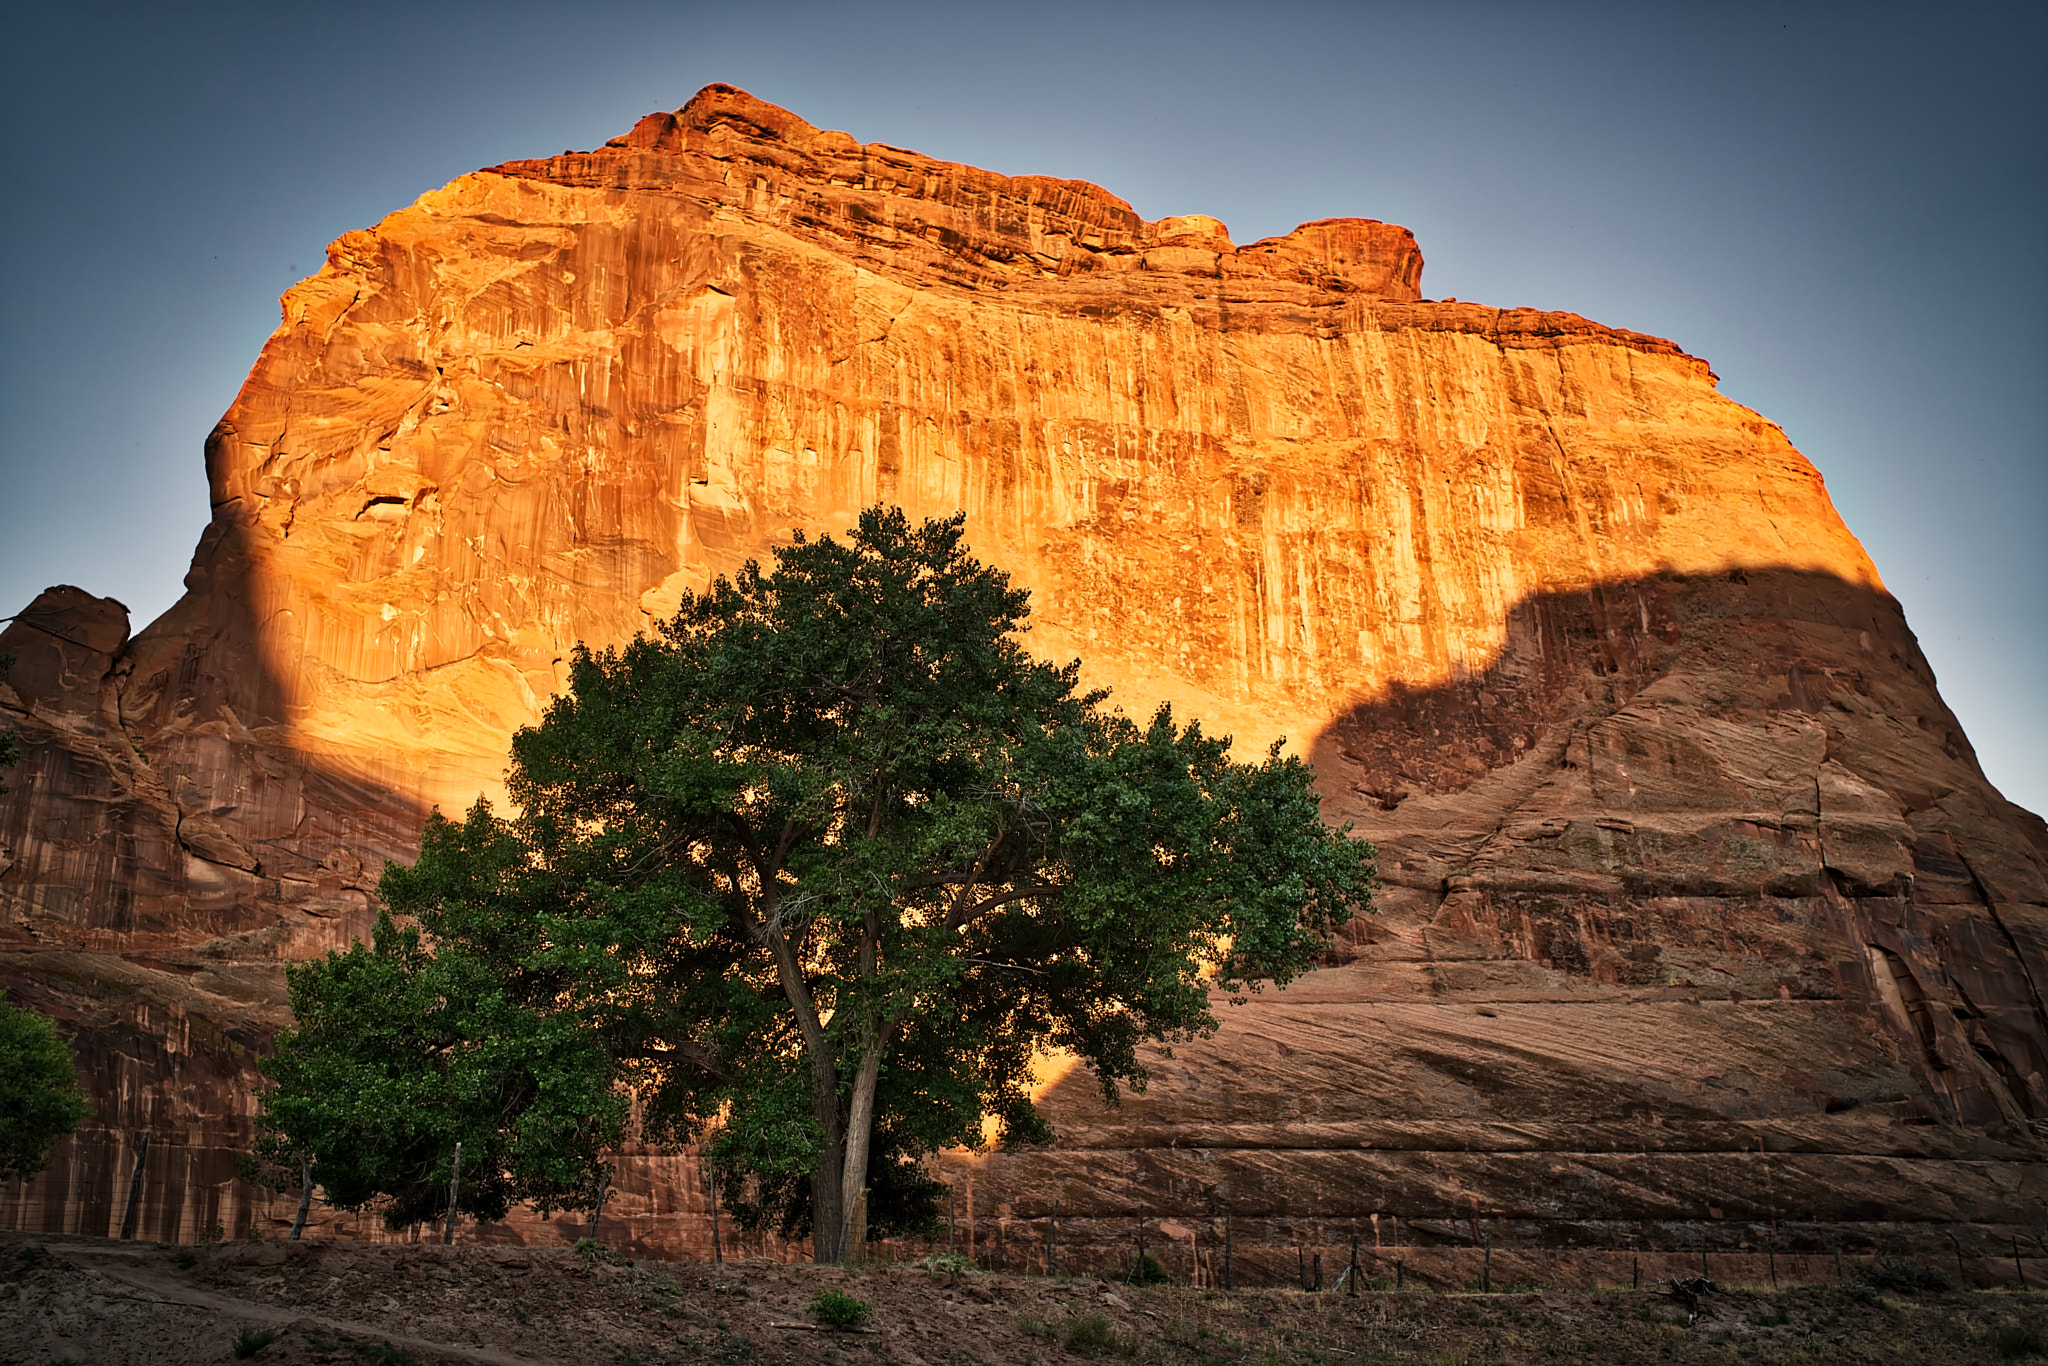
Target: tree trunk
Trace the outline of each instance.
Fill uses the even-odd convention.
[[[845,1146],[840,1107],[837,1057],[825,1035],[814,1001],[787,936],[769,927],[759,935],[775,957],[779,980],[794,1010],[813,1072],[814,1111],[825,1140],[812,1176],[814,1261],[822,1265],[842,1261],[847,1207],[842,1199]],[[762,869],[764,883],[773,879],[772,870]]]
[[[844,1260],[845,1211],[841,1201],[844,1145],[832,1142],[821,1151],[819,1163],[812,1176],[813,1218],[812,1234],[814,1262],[821,1264],[835,1264]]]
[[[311,1176],[312,1160],[309,1155],[302,1153],[300,1159],[302,1181],[300,1197],[289,1235],[289,1241],[299,1241],[309,1212],[313,1188]]]
[[[842,1219],[845,1231],[840,1240],[841,1260],[859,1259],[866,1249],[855,1240],[854,1230],[861,1194],[866,1189],[876,1090],[883,1045],[878,1038],[866,1049],[856,1080],[846,1125],[840,1194]]]

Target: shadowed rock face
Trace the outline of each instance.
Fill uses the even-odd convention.
[[[1143,711],[1164,700],[1253,746],[1283,735],[1317,761],[1329,811],[1380,843],[1385,915],[1360,925],[1327,971],[1227,1015],[1222,1033],[1160,1062],[1152,1090],[1109,1113],[1077,1073],[1049,1086],[1059,1148],[951,1164],[998,1221],[1064,1209],[1074,1255],[1127,1236],[1130,1214],[1340,1220],[1381,1212],[1449,1240],[1453,1218],[1516,1214],[1540,1240],[1613,1243],[1629,1220],[1811,1218],[1817,1240],[1881,1219],[1974,1235],[2040,1210],[2036,1121],[2048,1116],[2048,1038],[2039,997],[2048,838],[1986,784],[1892,599],[1782,431],[1716,393],[1708,367],[1666,342],[1560,314],[1421,301],[1419,251],[1403,228],[1337,219],[1242,248],[1199,215],[1149,223],[1093,185],[988,173],[822,130],[724,86],[598,150],[479,171],[334,244],[325,269],[285,294],[282,323],[206,450],[215,513],[178,606],[131,641],[120,605],[53,588],[0,641],[22,660],[1,699],[27,750],[0,808],[0,982],[74,1027],[102,1112],[48,1175],[6,1194],[0,1219],[94,1232],[119,1222],[134,1137],[152,1131],[142,1230],[163,1238],[282,1210],[235,1179],[262,1041],[283,1021],[282,965],[365,932],[382,859],[408,856],[424,810],[497,793],[508,740],[558,686],[571,645],[626,640],[696,587],[803,530],[837,530],[878,499],[924,515],[966,508],[976,549],[1033,591],[1033,645]],[[625,1163],[617,1229],[654,1251],[702,1248],[703,1195],[682,1158]]]
[[[1949,1259],[1951,1231],[1977,1256],[2042,1208],[2037,1136],[2044,1110],[2040,826],[1984,788],[1890,597],[1821,573],[1751,570],[1617,582],[1528,600],[1510,613],[1503,652],[1483,674],[1430,689],[1395,689],[1330,721],[1313,746],[1329,815],[1353,818],[1380,846],[1383,915],[1357,924],[1324,971],[1223,1017],[1222,1031],[1157,1063],[1149,1092],[1106,1109],[1083,1073],[1062,1077],[1042,1099],[1062,1138],[1055,1152],[953,1162],[986,1209],[1011,1214],[1010,1259],[1043,1258],[1039,1221],[1059,1202],[1063,1246],[1085,1265],[1128,1251],[1136,1210],[1162,1218],[1185,1271],[1215,1250],[1224,1213],[1268,1279],[1293,1269],[1258,1245],[1343,1248],[1354,1230],[1408,1249],[1469,1248],[1491,1223],[1504,1247],[1651,1248],[1761,1254],[1767,1228],[1780,1254],[1824,1254],[1837,1244]],[[1616,1274],[1595,1251],[1564,1275]]]

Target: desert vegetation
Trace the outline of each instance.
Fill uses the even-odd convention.
[[[649,1263],[558,1248],[271,1242],[177,1248],[0,1235],[0,1331],[17,1361],[259,1362],[277,1366],[545,1362],[592,1366],[669,1366],[828,1363],[839,1366],[1041,1366],[1128,1362],[1156,1366],[1452,1366],[1565,1362],[1712,1364],[1997,1363],[2041,1360],[2048,1340],[2048,1294],[2022,1290],[1882,1289],[1863,1276],[1823,1284],[1719,1287],[1701,1296],[1696,1317],[1670,1295],[1625,1289],[1566,1291],[1534,1284],[1511,1292],[1214,1290],[1169,1284],[1139,1286],[1093,1278],[982,1275],[954,1257],[893,1266]]]
[[[1054,666],[1026,652],[1027,595],[967,552],[963,516],[912,525],[900,510],[871,509],[845,539],[804,537],[694,595],[655,633],[614,649],[575,652],[567,691],[512,742],[510,815],[480,802],[461,819],[431,818],[415,865],[387,869],[373,940],[291,971],[294,1027],[280,1037],[261,1117],[261,1158],[287,1178],[310,1157],[310,1182],[343,1209],[377,1205],[397,1228],[463,1214],[494,1221],[512,1205],[597,1210],[631,1114],[638,1134],[657,1143],[702,1145],[739,1221],[809,1238],[820,1263],[857,1257],[870,1238],[931,1227],[942,1189],[918,1164],[941,1147],[1045,1144],[1052,1136],[1029,1096],[1034,1056],[1060,1050],[1085,1062],[1109,1099],[1148,1079],[1140,1048],[1213,1033],[1212,990],[1238,998],[1313,968],[1337,927],[1371,902],[1372,848],[1323,822],[1309,767],[1274,746],[1254,763],[1164,706],[1139,720],[1079,684],[1079,662]]]

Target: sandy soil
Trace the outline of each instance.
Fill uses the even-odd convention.
[[[267,1366],[469,1363],[665,1366],[669,1363],[833,1363],[848,1366],[1042,1366],[1093,1359],[1214,1366],[1361,1363],[1677,1362],[1924,1363],[2024,1361],[2048,1341],[2048,1293],[1953,1293],[1901,1297],[1836,1286],[1710,1295],[1702,1321],[1690,1328],[1673,1302],[1635,1291],[1495,1294],[1235,1292],[883,1268],[643,1263],[568,1249],[258,1243],[193,1248],[0,1232],[0,1362],[218,1363],[248,1360]],[[872,1304],[870,1324],[854,1333],[822,1330],[809,1306],[826,1289]]]

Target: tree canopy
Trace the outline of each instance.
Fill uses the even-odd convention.
[[[465,1139],[465,1170],[493,1124],[504,1198],[570,1190],[614,1138],[611,1118],[574,1130],[547,1077],[585,1076],[634,1094],[645,1136],[676,1144],[704,1137],[729,1189],[746,1183],[757,1214],[811,1233],[819,1261],[855,1254],[862,1228],[914,1222],[931,1205],[917,1159],[954,1144],[1041,1142],[1050,1134],[1029,1098],[1033,1054],[1064,1049],[1088,1064],[1108,1098],[1146,1081],[1140,1046],[1213,1032],[1210,993],[1284,982],[1316,964],[1332,930],[1369,901],[1371,847],[1323,824],[1308,767],[1275,747],[1253,764],[1163,707],[1141,724],[1024,648],[1027,595],[965,550],[963,516],[912,526],[900,511],[868,510],[846,539],[803,537],[684,602],[656,634],[604,652],[576,650],[566,692],[513,741],[510,815],[480,803],[460,821],[431,816],[414,867],[389,866],[380,889],[392,913],[415,920],[426,937],[381,921],[375,941],[292,974],[299,1032],[282,1040],[265,1117],[275,1143],[311,1147],[323,1186],[351,1200],[419,1178],[411,1215],[432,1213],[438,1146]],[[459,1103],[470,1055],[501,1105]],[[388,1118],[402,1110],[421,1118],[398,1140]]]
[[[559,1008],[565,982],[522,961],[531,942],[508,943],[488,926],[434,922],[445,938],[441,952],[428,952],[419,926],[398,926],[388,910],[380,914],[371,941],[286,970],[295,1025],[278,1036],[276,1053],[263,1067],[278,1084],[264,1099],[253,1178],[276,1187],[299,1179],[300,1156],[312,1155],[311,1178],[332,1205],[354,1211],[386,1196],[383,1214],[393,1228],[431,1220],[445,1213],[455,1144],[465,1144],[460,1209],[487,1222],[501,1219],[516,1202],[547,1209],[585,1205],[602,1174],[603,1154],[621,1142],[628,1107],[602,1040],[575,1012]]]
[[[30,1177],[44,1170],[56,1140],[76,1130],[91,1108],[77,1085],[72,1054],[47,1018],[8,1003],[0,990],[0,1180]]]

